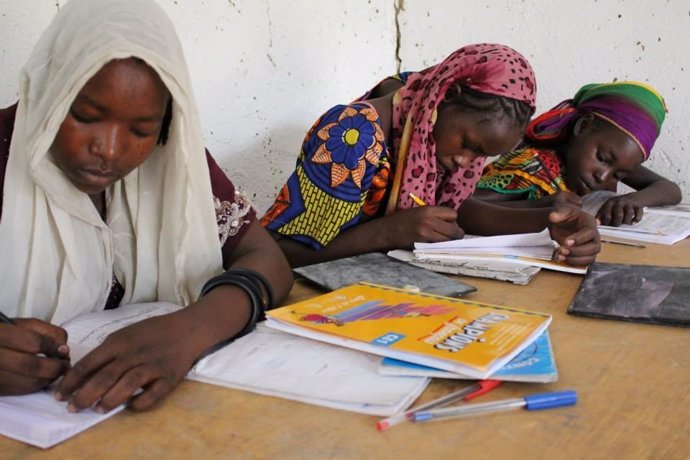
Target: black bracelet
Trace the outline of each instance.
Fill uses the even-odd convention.
[[[246,292],[250,300],[252,309],[249,321],[244,328],[231,338],[230,341],[240,337],[252,331],[259,320],[263,318],[263,303],[260,289],[255,285],[244,278],[230,273],[224,273],[209,280],[203,287],[200,294],[201,298],[213,289],[222,285],[231,285],[239,287]]]
[[[245,268],[232,268],[225,273],[228,273],[244,277],[248,279],[258,287],[262,293],[261,297],[264,301],[263,304],[264,312],[273,308],[274,306],[274,294],[271,285],[265,277],[259,273],[251,269]],[[266,292],[266,298],[264,299],[263,292]]]

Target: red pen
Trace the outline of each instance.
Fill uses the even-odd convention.
[[[378,421],[376,426],[379,431],[383,431],[400,423],[413,419],[415,412],[440,407],[459,400],[463,399],[467,401],[490,391],[500,385],[502,381],[494,380],[482,380],[452,393],[409,410]]]

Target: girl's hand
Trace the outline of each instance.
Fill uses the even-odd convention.
[[[15,395],[32,393],[44,388],[66,372],[69,367],[69,349],[67,345],[67,334],[65,330],[46,322],[36,319],[15,319],[16,325],[0,324],[0,395]]]
[[[576,209],[580,209],[582,205],[582,197],[574,193],[566,191],[562,191],[554,195],[550,195],[554,198],[552,204],[555,207],[569,206]]]
[[[412,248],[415,242],[438,242],[464,238],[464,231],[457,225],[457,212],[451,208],[436,206],[420,206],[414,208],[397,211],[391,215],[378,219],[382,236],[386,242],[385,246],[394,249],[402,248],[407,249]]]
[[[203,332],[188,307],[170,314],[149,318],[114,332],[99,346],[74,365],[67,373],[56,389],[55,398],[69,401],[68,409],[73,412],[96,405],[96,410],[104,413],[130,400],[130,408],[138,410],[147,409],[163,398],[184,378],[196,359],[204,351]],[[141,389],[140,393],[133,397]]]
[[[619,226],[622,224],[632,224],[638,222],[642,219],[644,211],[644,207],[636,201],[632,193],[623,195],[616,196],[609,199],[602,205],[597,214],[597,217],[602,225]]]
[[[600,240],[596,220],[585,212],[567,206],[558,208],[549,214],[549,222],[548,226],[552,239],[561,244],[556,259],[560,261],[564,261],[571,265],[585,266],[595,261],[596,255],[601,251]]]

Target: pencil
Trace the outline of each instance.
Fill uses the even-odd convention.
[[[411,192],[407,195],[418,205],[421,206],[425,206],[426,204],[425,202]]]
[[[600,241],[604,243],[615,244],[633,247],[642,248],[646,248],[646,246],[641,244],[631,242],[614,240],[600,238]]]
[[[16,324],[12,319],[8,317],[1,311],[0,312],[0,322],[10,325],[16,325]]]

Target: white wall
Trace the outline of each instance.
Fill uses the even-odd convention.
[[[584,83],[617,79],[637,79],[654,85],[665,96],[670,112],[648,166],[682,185],[686,202],[690,194],[690,131],[685,120],[690,120],[690,0],[491,0],[348,0],[159,0],[174,21],[187,55],[202,118],[207,145],[237,185],[253,196],[257,209],[265,210],[290,172],[304,134],[314,119],[332,104],[353,99],[384,76],[397,71],[396,40],[399,31],[401,68],[411,70],[430,65],[464,44],[485,41],[506,43],[523,53],[531,61],[537,73],[540,111],[573,94]],[[0,107],[16,101],[18,72],[42,31],[65,0],[0,0],[0,29],[4,34],[0,47]]]

